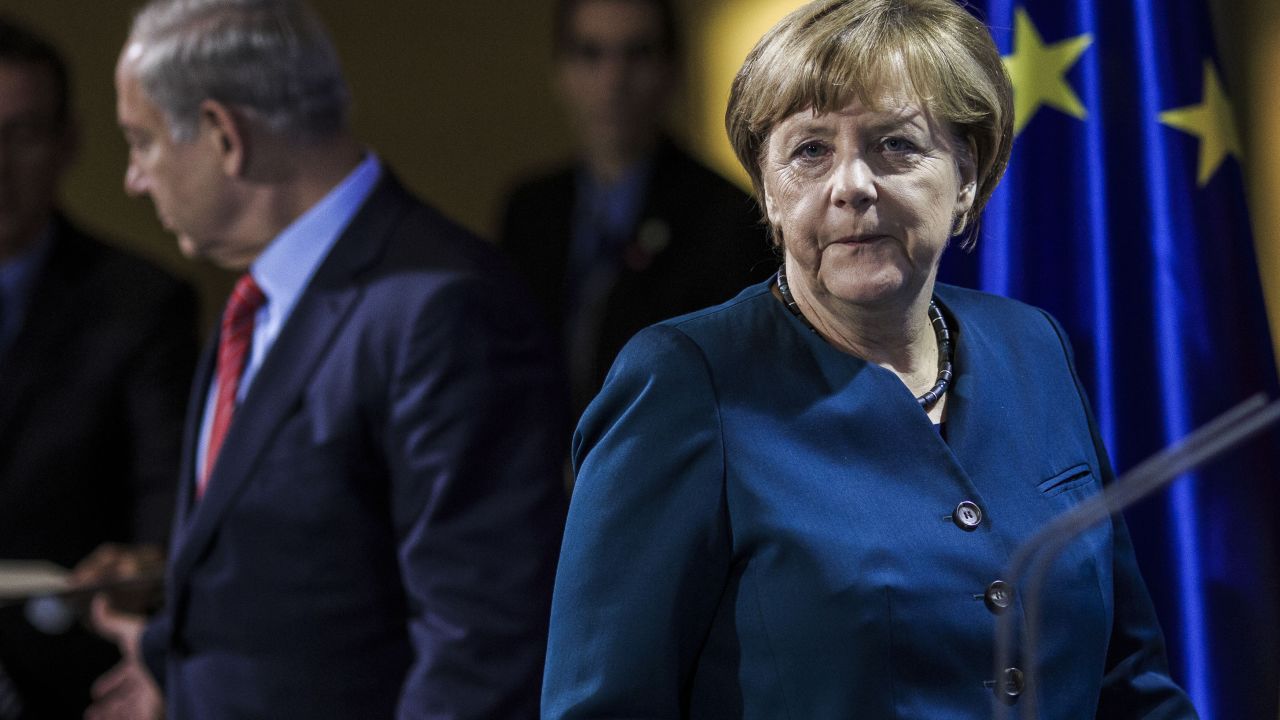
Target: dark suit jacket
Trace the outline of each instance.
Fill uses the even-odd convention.
[[[189,288],[150,265],[93,240],[61,218],[56,218],[50,253],[40,271],[21,331],[0,361],[0,558],[42,558],[70,567],[104,541],[165,543],[171,520],[184,406],[196,353],[195,300]],[[78,717],[88,701],[88,684],[115,659],[111,647],[78,628],[63,636],[41,636],[21,619],[18,607],[0,613],[0,661],[19,686],[31,717]]]
[[[729,299],[748,284],[766,278],[779,264],[768,245],[759,207],[749,196],[671,143],[664,140],[654,158],[650,180],[624,266],[606,300],[597,346],[588,373],[593,379],[591,395],[598,388],[619,350],[633,334],[653,323]],[[576,168],[567,167],[522,185],[511,194],[503,216],[500,243],[531,286],[549,321],[562,338],[567,310],[568,268],[576,190]],[[662,245],[655,253],[640,247],[656,240]]]
[[[993,717],[994,612],[983,603],[984,591],[1003,574],[1016,547],[1060,513],[1097,493],[1112,476],[1060,326],[1040,310],[994,296],[939,285],[937,292],[955,339],[955,381],[948,395],[945,441],[894,373],[836,350],[794,316],[761,283],[726,304],[646,329],[622,352],[601,393],[584,414],[573,445],[578,474],[556,586],[544,697],[544,718],[915,718],[979,720]],[[1048,720],[1092,718],[1195,718],[1190,702],[1169,678],[1162,640],[1122,519],[1092,527],[1053,562],[1041,599],[1039,717]],[[949,517],[965,499],[977,503],[985,518],[967,531]],[[1020,586],[1007,613],[1024,613]]]
[[[548,340],[515,279],[495,250],[417,201],[385,176],[311,279],[237,409],[203,500],[191,500],[197,428],[213,365],[212,349],[198,372],[188,422],[166,609],[143,636],[148,662],[164,681],[171,718],[536,718],[550,593],[565,505],[560,479],[565,398]]]

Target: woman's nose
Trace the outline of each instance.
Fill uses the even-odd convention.
[[[857,156],[840,160],[833,176],[834,185],[832,195],[833,202],[839,207],[850,207],[861,210],[873,204],[878,197],[875,174],[864,158]]]

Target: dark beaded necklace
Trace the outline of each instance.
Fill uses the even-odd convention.
[[[916,398],[918,403],[923,410],[928,411],[942,396],[948,388],[953,376],[952,363],[952,348],[949,329],[934,296],[929,303],[928,315],[936,337],[939,355],[937,380],[932,388]],[[791,293],[786,277],[785,266],[780,266],[777,275],[777,285],[783,300],[788,309],[810,329],[816,333],[816,329],[803,314]]]

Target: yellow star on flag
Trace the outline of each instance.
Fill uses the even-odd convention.
[[[1197,136],[1200,140],[1197,185],[1204,188],[1228,155],[1234,155],[1239,162],[1243,155],[1233,111],[1212,62],[1205,60],[1203,75],[1203,95],[1201,104],[1161,112],[1159,120],[1169,126]]]
[[[1015,122],[1014,127],[1015,135],[1020,133],[1042,105],[1050,106],[1078,119],[1086,118],[1086,110],[1065,79],[1065,75],[1074,65],[1080,56],[1093,42],[1092,35],[1085,34],[1047,45],[1023,8],[1017,8],[1015,18],[1014,51],[1003,59],[1014,87]]]

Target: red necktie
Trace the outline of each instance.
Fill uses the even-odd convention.
[[[202,497],[229,427],[235,410],[238,387],[251,348],[256,311],[265,303],[266,298],[251,276],[247,273],[236,282],[222,319],[216,374],[218,384],[213,418],[206,449],[204,467],[197,485],[197,498]]]

